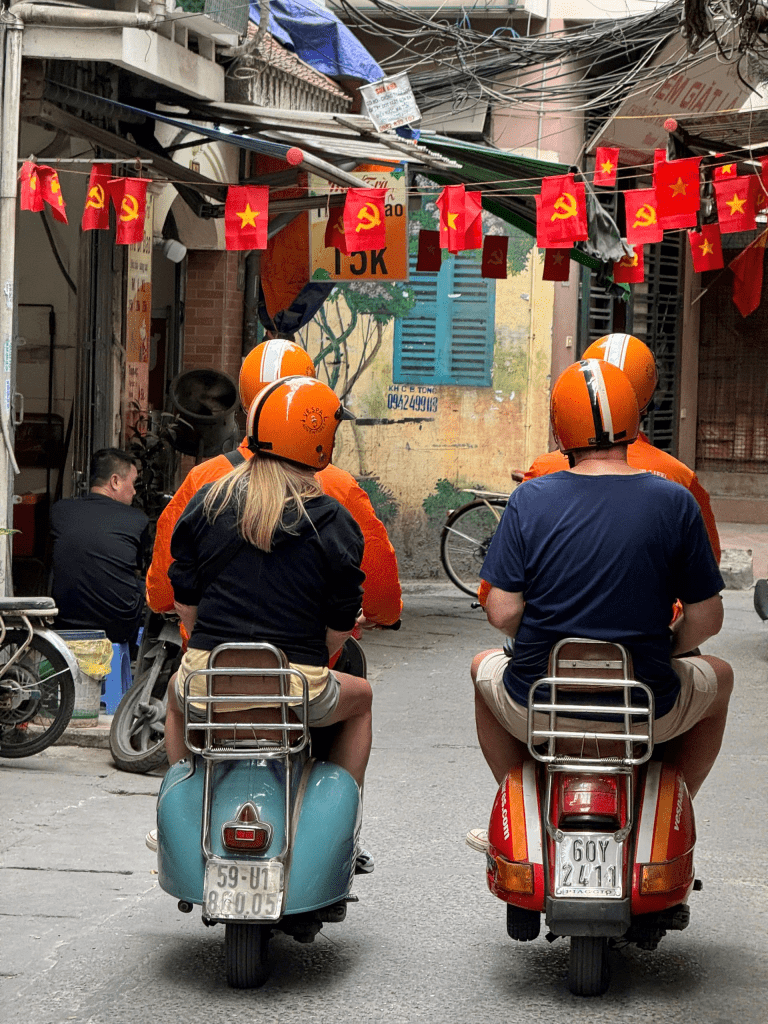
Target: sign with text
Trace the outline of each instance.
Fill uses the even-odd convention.
[[[421,114],[415,100],[407,74],[404,72],[390,77],[384,78],[377,82],[359,87],[364,100],[368,116],[380,132],[388,131],[421,120]]]
[[[403,168],[390,171],[362,170],[353,172],[353,177],[360,179],[361,187],[386,189],[385,209],[386,245],[383,249],[354,252],[345,256],[337,248],[325,246],[325,233],[329,216],[343,218],[343,205],[330,207],[324,202],[330,188],[331,194],[345,192],[344,187],[335,185],[316,175],[309,175],[309,187],[312,194],[317,194],[319,205],[310,212],[310,280],[348,281],[352,280],[407,281],[409,276],[408,261],[408,220],[407,173]]]
[[[144,434],[146,428],[142,421],[148,410],[148,389],[152,300],[152,252],[153,196],[147,195],[143,241],[127,246],[128,262],[125,320],[126,371],[125,388],[125,400],[126,406],[124,419],[127,442],[135,429]]]

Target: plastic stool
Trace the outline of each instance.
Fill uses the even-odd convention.
[[[113,643],[113,656],[109,675],[105,677],[102,687],[102,696],[101,703],[104,707],[106,714],[114,714],[122,697],[132,685],[132,678],[129,648],[128,643]]]

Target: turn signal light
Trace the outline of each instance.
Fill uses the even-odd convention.
[[[686,854],[669,862],[654,864],[642,865],[639,886],[641,895],[655,895],[670,892],[685,885],[693,879],[693,850]]]
[[[495,858],[497,880],[499,887],[508,892],[529,895],[534,895],[534,873],[532,864],[523,862],[510,862],[500,855]]]

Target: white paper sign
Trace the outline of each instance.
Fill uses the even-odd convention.
[[[412,92],[407,73],[402,73],[359,88],[365,101],[367,112],[379,132],[386,131],[421,120],[421,115]]]

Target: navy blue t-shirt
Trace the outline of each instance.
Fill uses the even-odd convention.
[[[697,502],[685,487],[649,473],[633,475],[585,475],[562,471],[526,482],[513,492],[485,560],[480,576],[502,591],[522,593],[526,605],[515,641],[514,654],[504,674],[504,686],[515,701],[526,706],[530,684],[547,675],[549,651],[558,640],[571,636],[620,642],[632,653],[636,677],[650,686],[655,693],[657,718],[670,711],[679,693],[679,680],[672,667],[669,623],[674,598],[693,604],[710,598],[724,588]]]

